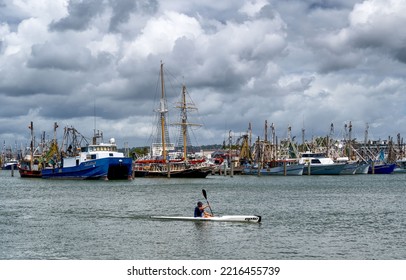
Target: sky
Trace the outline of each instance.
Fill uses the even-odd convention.
[[[196,119],[204,126],[193,128],[192,142],[197,145],[220,144],[231,135],[234,141],[246,132],[251,122],[253,137],[264,137],[265,121],[274,125],[278,139],[287,138],[289,126],[292,134],[301,144],[302,128],[306,139],[328,136],[332,123],[334,137],[342,138],[346,136],[345,125],[352,123],[352,137],[363,142],[366,128],[370,139],[396,139],[398,133],[403,137],[406,133],[406,31],[406,0],[237,0],[229,1],[207,0],[164,0],[0,0],[0,140],[8,145],[28,143],[30,136],[29,123],[33,121],[36,138],[43,131],[52,139],[54,122],[58,123],[58,138],[63,136],[63,127],[73,126],[84,135],[91,137],[95,129],[102,131],[105,139],[114,138],[119,146],[127,145],[131,147],[149,146],[156,122],[156,112],[160,91],[157,85],[161,60],[173,81],[166,91],[169,109],[173,110],[180,95],[182,83],[186,85],[189,94],[197,108]],[[172,119],[177,113],[169,113]]]

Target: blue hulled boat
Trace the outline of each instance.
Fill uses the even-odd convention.
[[[18,168],[18,161],[14,159],[12,159],[7,161],[3,164],[2,169],[5,170],[13,170],[11,169],[17,170]]]
[[[132,159],[123,155],[125,154],[118,152],[114,138],[110,139],[109,143],[102,143],[96,144],[95,137],[93,139],[93,144],[89,144],[83,147],[70,144],[66,151],[61,153],[59,161],[56,160],[56,155],[54,155],[54,159],[51,163],[52,166],[42,169],[42,178],[47,179],[102,179],[106,180],[123,179],[132,179]],[[75,134],[76,130],[73,128],[68,129]],[[77,139],[76,136],[70,139]]]
[[[381,163],[379,164],[370,164],[368,171],[368,174],[392,174],[394,171],[396,167],[396,165],[394,162],[393,164],[387,163]]]

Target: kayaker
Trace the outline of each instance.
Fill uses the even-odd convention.
[[[206,205],[203,205],[203,203],[199,201],[196,206],[194,212],[194,217],[212,217],[212,215],[208,213],[204,210],[206,208],[210,206]]]

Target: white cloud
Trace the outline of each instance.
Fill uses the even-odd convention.
[[[131,53],[135,55],[145,57],[151,54],[158,54],[169,53],[173,48],[177,39],[184,37],[193,39],[199,36],[202,32],[198,22],[193,18],[171,11],[169,11],[157,18],[153,18],[145,24],[147,25],[142,29],[142,34],[130,45]]]
[[[324,39],[320,36],[320,41],[323,41],[325,46],[332,52],[344,54],[349,51],[353,51],[354,47],[363,49],[376,48],[378,52],[392,56],[396,58],[399,52],[404,52],[404,48],[406,41],[406,35],[402,30],[406,23],[406,17],[403,12],[406,8],[406,2],[401,0],[391,0],[387,1],[375,0],[368,0],[355,5],[348,17],[349,19],[348,26],[338,31],[336,34],[332,33],[328,34]],[[404,59],[400,59],[402,62],[406,62]]]

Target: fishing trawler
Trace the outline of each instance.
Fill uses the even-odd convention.
[[[124,156],[124,154],[118,151],[114,138],[111,138],[108,143],[97,142],[97,139],[102,139],[102,133],[94,133],[92,144],[88,144],[86,138],[81,135],[74,127],[65,127],[64,138],[62,148],[59,153],[55,153],[52,158],[48,163],[48,167],[42,169],[42,178],[47,179],[102,179],[106,180],[127,179],[132,179],[132,159]]]
[[[170,143],[166,115],[168,111],[167,107],[167,103],[165,95],[165,90],[163,64],[161,63],[160,73],[161,89],[160,108],[156,111],[159,115],[159,119],[157,141],[151,145],[151,150],[150,155],[146,158],[138,159],[134,161],[133,172],[133,177],[162,177],[185,178],[204,178],[211,173],[212,169],[206,162],[204,158],[194,159],[190,159],[188,152],[188,126],[200,126],[196,124],[189,123],[187,119],[187,112],[191,109],[197,109],[186,102],[186,86],[182,85],[182,97],[179,108],[181,112],[181,122],[173,124],[181,127],[182,142],[183,142],[182,153],[180,157],[171,156],[170,151],[175,151],[175,145]]]
[[[270,175],[293,176],[300,176],[303,174],[304,164],[298,164],[296,160],[290,159],[292,160],[287,159],[283,160],[279,160],[268,163],[266,166],[258,170],[258,165],[246,165],[241,173],[244,175]]]
[[[21,161],[18,170],[19,168],[20,177],[25,178],[41,178],[42,176],[42,171],[41,173],[42,167],[43,157],[42,153],[39,153],[35,147],[34,128],[33,122],[31,121],[29,128],[31,132],[31,140],[30,144],[29,153],[25,155],[23,159]],[[54,126],[54,130],[56,129],[57,125],[55,122]]]

